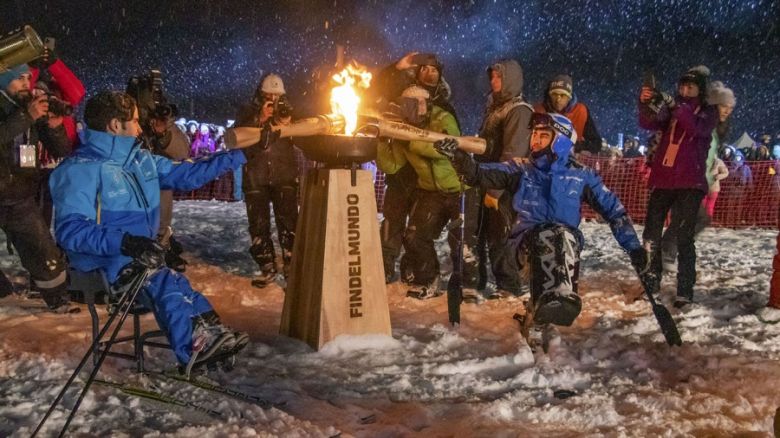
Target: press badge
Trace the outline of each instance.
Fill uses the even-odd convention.
[[[20,168],[36,168],[37,164],[37,146],[29,144],[18,144],[17,163]]]

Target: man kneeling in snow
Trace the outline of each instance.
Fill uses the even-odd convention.
[[[165,331],[178,361],[187,372],[217,356],[229,355],[243,348],[248,342],[248,335],[225,328],[205,297],[192,289],[187,279],[180,274],[164,266],[165,251],[156,241],[160,217],[160,189],[192,190],[246,162],[242,151],[215,154],[206,160],[175,162],[141,148],[138,112],[134,99],[123,92],[103,91],[87,102],[84,117],[87,128],[83,144],[51,174],[50,185],[55,207],[55,233],[57,241],[67,252],[71,267],[84,272],[102,270],[112,285],[116,286],[124,267],[134,261],[153,272],[143,289],[142,299],[150,305],[161,328]]]
[[[646,250],[641,246],[631,221],[619,199],[605,187],[600,177],[594,170],[575,161],[570,156],[577,135],[570,121],[562,115],[534,113],[531,119],[530,161],[476,164],[469,155],[459,150],[455,139],[445,139],[434,144],[435,148],[451,160],[458,173],[464,176],[466,184],[487,189],[501,189],[513,192],[512,205],[518,214],[509,236],[510,245],[515,249],[520,268],[530,270],[531,301],[527,309],[525,330],[533,323],[540,325],[539,334],[550,324],[567,326],[572,324],[581,311],[581,301],[577,293],[579,258],[584,239],[579,227],[581,203],[583,199],[607,220],[617,241],[630,255],[631,261],[644,283],[652,280],[648,275],[648,259]]]

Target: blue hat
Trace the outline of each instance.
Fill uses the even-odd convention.
[[[29,72],[29,68],[27,64],[21,64],[21,65],[14,67],[3,73],[0,73],[0,90],[5,90],[10,83],[14,80],[19,78],[21,75]]]

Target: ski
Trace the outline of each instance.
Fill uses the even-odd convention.
[[[260,398],[260,397],[230,388],[201,377],[194,376],[188,379],[186,376],[182,375],[175,371],[168,371],[162,372],[157,371],[148,373],[150,375],[188,384],[198,388],[219,394],[231,397],[235,399],[257,405],[264,409],[269,409],[273,407],[277,408],[285,405],[285,402],[274,402]]]
[[[145,388],[124,383],[113,382],[101,379],[95,379],[93,383],[117,389],[126,394],[137,397],[158,402],[164,404],[182,407],[206,414],[215,418],[224,419],[225,415],[218,411],[201,406],[192,402],[171,396],[158,391],[151,390]]]

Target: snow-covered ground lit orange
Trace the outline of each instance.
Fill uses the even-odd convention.
[[[190,262],[187,274],[194,286],[206,294],[227,324],[250,333],[253,342],[242,354],[236,371],[209,376],[240,390],[286,404],[269,410],[171,382],[152,381],[132,373],[130,363],[109,359],[103,369],[107,378],[157,386],[160,390],[223,412],[228,418],[219,420],[137,399],[100,386],[91,391],[70,430],[85,435],[259,436],[559,436],[582,435],[635,436],[721,436],[752,432],[757,436],[771,436],[772,417],[780,401],[780,325],[762,325],[752,313],[766,302],[774,230],[706,230],[699,239],[699,281],[696,291],[699,304],[685,314],[675,313],[685,343],[672,351],[665,344],[646,301],[627,303],[625,296],[637,293],[634,275],[606,225],[591,223],[582,225],[586,238],[581,286],[585,309],[573,327],[561,329],[562,344],[536,365],[511,316],[523,303],[518,299],[463,305],[461,328],[448,327],[445,297],[422,302],[407,298],[400,282],[388,287],[393,337],[374,336],[339,338],[317,353],[301,342],[278,335],[284,293],[278,285],[260,291],[249,285],[253,264],[249,256],[243,203],[179,202],[176,206],[176,227]],[[0,300],[0,435],[28,436],[88,345],[88,314],[61,316],[38,312],[39,302],[11,297]],[[163,369],[172,366],[172,354],[150,349],[150,368]],[[5,271],[20,276],[17,259],[3,254],[0,264]],[[552,397],[553,389],[574,389],[579,395],[563,400]],[[61,408],[50,421],[51,433],[61,425],[65,411]],[[666,302],[675,290],[671,277],[661,290]],[[440,242],[440,257],[446,259],[446,242]],[[71,406],[76,394],[71,392],[64,405]]]

